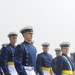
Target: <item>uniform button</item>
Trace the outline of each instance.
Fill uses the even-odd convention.
[[[45,59],[45,56],[44,57]]]
[[[28,65],[28,63],[25,64]]]
[[[46,67],[48,66],[46,65],[45,65]]]
[[[27,56],[28,58],[28,55]]]
[[[25,52],[28,53],[28,51]]]
[[[11,59],[14,60],[14,58]]]
[[[13,57],[15,56],[13,55],[12,55]]]
[[[28,59],[25,60],[28,61]]]

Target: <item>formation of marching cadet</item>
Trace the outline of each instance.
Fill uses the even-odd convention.
[[[74,75],[74,70],[73,65],[71,60],[68,56],[69,51],[70,43],[66,42],[67,43],[64,42],[60,44],[62,54],[61,57],[57,60],[56,65],[57,66],[56,69],[56,73],[54,74],[59,75]]]
[[[27,26],[23,28],[20,31],[20,32],[22,35],[24,39],[25,40],[16,46],[17,39],[18,35],[16,32],[11,32],[8,34],[9,42],[8,44],[2,44],[2,47],[0,51],[0,75],[75,75],[75,53],[71,53],[69,58],[69,56],[68,56],[70,44],[69,42],[64,42],[60,44],[60,47],[62,48],[57,48],[55,49],[56,55],[56,56],[54,59],[52,56],[49,52],[50,48],[48,47],[50,47],[50,43],[46,42],[42,43],[42,48],[43,52],[38,54],[37,55],[37,50],[35,46],[33,46],[34,41],[32,41],[33,37],[33,31],[34,33],[32,26]]]

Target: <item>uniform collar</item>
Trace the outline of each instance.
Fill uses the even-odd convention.
[[[62,53],[62,55],[67,56],[66,54]]]
[[[11,44],[10,42],[9,44],[10,46],[15,47],[17,46]]]
[[[22,42],[28,44],[32,44],[26,41]]]
[[[49,53],[43,52],[43,54],[47,54]]]

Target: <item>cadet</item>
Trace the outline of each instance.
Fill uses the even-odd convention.
[[[37,75],[35,74],[36,60],[36,49],[31,42],[32,42],[33,34],[33,30],[32,26],[27,26],[20,30],[21,34],[22,33],[24,40],[24,42],[20,43],[22,44],[17,45],[15,52],[15,57],[14,61],[15,63],[15,67],[19,75]]]
[[[15,32],[10,32],[8,35],[10,43],[9,44],[5,44],[1,45],[3,46],[1,50],[1,64],[3,71],[5,75],[17,75],[17,73],[14,66],[14,53],[16,46],[15,45],[17,41],[17,33]]]
[[[61,50],[62,51],[62,55],[59,60],[58,59],[56,66],[57,64],[56,71],[56,75],[73,75],[75,73],[73,72],[74,70],[71,59],[68,57],[69,49],[70,43],[66,42],[64,42],[60,44]]]
[[[56,69],[57,65],[56,64],[59,59],[60,59],[61,53],[61,49],[60,48],[56,48],[55,50],[56,54],[56,56],[52,61],[52,68],[54,73],[56,73]]]
[[[75,51],[73,56],[74,58],[74,65],[75,63]],[[75,70],[74,73],[75,75]]]
[[[75,51],[74,53],[74,64],[75,62]]]
[[[74,75],[75,73],[75,66],[74,57],[74,53],[70,53],[70,57],[73,65],[74,71]]]
[[[43,43],[42,45],[43,49],[43,52],[37,55],[37,63],[36,61],[37,65],[36,63],[37,67],[37,75],[39,72],[39,75],[53,75],[52,72],[51,64],[52,60],[52,55],[48,53],[49,49],[49,46],[50,44],[46,42],[47,43]]]
[[[70,53],[70,57],[73,62],[74,62],[74,53],[72,53],[74,52]]]

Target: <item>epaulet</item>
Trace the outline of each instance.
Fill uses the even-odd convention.
[[[40,56],[40,54],[37,54],[37,56]]]
[[[3,43],[2,46],[3,47],[7,47],[8,44],[7,43]]]
[[[20,43],[16,46],[21,46],[22,47],[23,46],[23,42]]]
[[[36,48],[33,44],[31,45],[35,48]]]
[[[24,43],[22,42],[17,45],[22,45]]]
[[[44,53],[40,53],[37,55],[42,55]]]
[[[42,55],[44,54],[40,53],[39,52],[38,57],[42,57]]]
[[[32,39],[31,44],[34,44],[34,41]]]

